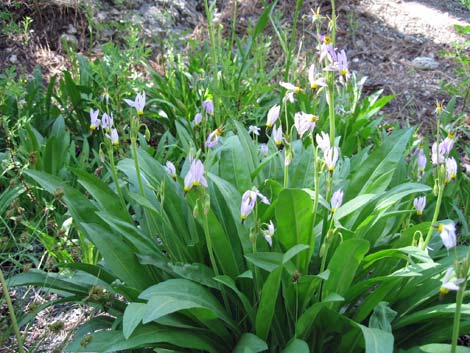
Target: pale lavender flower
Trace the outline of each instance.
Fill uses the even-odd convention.
[[[167,161],[165,167],[164,165],[165,170],[169,176],[170,175],[173,179],[176,179],[176,170],[175,166],[171,161]]]
[[[117,129],[113,128],[110,129],[110,134],[106,133],[105,132],[105,137],[106,137],[111,140],[112,144],[116,146],[119,145],[119,138],[118,134]]]
[[[438,225],[438,230],[440,233],[441,238],[444,246],[448,249],[455,247],[457,243],[456,229],[454,223],[450,223],[442,224],[442,223]]]
[[[311,132],[314,130],[316,123],[318,120],[318,116],[315,115],[302,112],[297,112],[294,117],[294,124],[298,132],[300,138],[304,137],[302,136],[307,132]]]
[[[268,112],[266,127],[271,128],[277,120],[279,118],[280,112],[280,106],[278,105],[273,105]]]
[[[260,152],[263,156],[267,156],[269,153],[269,149],[267,144],[263,143],[259,145],[259,148]]]
[[[276,145],[277,146],[279,147],[282,143],[283,139],[282,134],[282,126],[280,125],[279,127],[273,126],[272,135],[272,137]]]
[[[90,130],[94,131],[95,130],[99,128],[101,122],[99,118],[98,119],[99,112],[98,108],[95,112],[93,109],[90,109]]]
[[[221,128],[217,128],[209,134],[205,143],[205,146],[209,148],[213,148],[214,147],[218,144],[219,138],[223,132]]]
[[[322,62],[325,58],[329,56],[329,53],[333,51],[334,52],[331,42],[331,36],[327,34],[325,35],[321,35],[321,34],[317,37],[320,41],[320,43],[318,47],[317,46],[319,57],[319,61]]]
[[[339,189],[333,193],[330,203],[331,203],[331,212],[334,214],[339,207],[341,207],[343,200],[344,193],[342,189]]]
[[[327,71],[331,71],[338,72],[341,77],[342,81],[343,82],[348,80],[350,76],[350,71],[349,73],[347,58],[346,53],[343,49],[338,53],[334,50],[328,50],[328,57],[331,63],[323,70]]]
[[[212,100],[209,99],[202,102],[202,106],[205,112],[209,115],[213,115],[214,113],[214,105]]]
[[[427,159],[422,148],[418,149],[417,161],[418,169],[418,180],[420,180],[424,174],[427,162]]]
[[[452,180],[455,180],[457,175],[457,164],[455,159],[453,158],[455,157],[445,158],[446,177],[446,181],[449,182]]]
[[[452,151],[454,145],[455,139],[455,134],[451,133],[449,133],[442,143],[442,149],[444,154],[447,155]]]
[[[325,153],[326,150],[330,148],[330,138],[328,134],[322,131],[320,136],[318,133],[316,136],[316,141],[319,148]]]
[[[267,223],[267,228],[262,230],[263,235],[269,246],[272,247],[272,238],[275,232],[275,228],[273,223],[271,219],[268,225]]]
[[[325,163],[329,171],[331,172],[335,169],[339,156],[339,149],[336,147],[330,147],[324,151],[324,157]]]
[[[193,187],[196,187],[200,185],[207,187],[207,181],[204,175],[204,166],[201,161],[197,159],[193,159],[190,166],[189,170],[184,179],[184,191],[187,192]]]
[[[130,106],[136,109],[138,115],[143,115],[143,111],[146,103],[146,95],[144,91],[141,91],[143,92],[137,94],[134,101],[133,101],[129,99],[124,99],[125,102]]]
[[[194,126],[199,126],[202,121],[203,116],[202,115],[201,113],[197,113],[194,117]]]
[[[245,220],[255,207],[257,198],[259,197],[261,201],[262,202],[268,205],[270,204],[270,201],[262,194],[255,188],[251,189],[253,190],[248,190],[242,195],[242,199],[240,211],[242,220]]]
[[[457,291],[461,288],[458,286],[466,280],[462,278],[461,279],[455,278],[454,281],[450,281],[454,274],[454,272],[453,268],[449,268],[446,272],[446,273],[442,281],[442,284],[440,288],[440,293],[444,295],[449,293],[449,291]]]
[[[445,158],[444,151],[445,153],[444,147],[441,142],[439,145],[439,147],[438,148],[437,142],[434,142],[432,146],[431,151],[432,152],[431,157],[433,165],[441,164],[445,162]]]
[[[109,131],[112,126],[112,121],[113,121],[110,116],[107,113],[103,113],[101,121],[101,125],[103,129],[109,132]]]
[[[416,210],[417,214],[421,216],[426,205],[426,196],[422,196],[414,199],[413,204]]]
[[[259,136],[260,134],[260,130],[262,130],[258,127],[253,125],[250,125],[248,129],[248,133],[253,134]]]

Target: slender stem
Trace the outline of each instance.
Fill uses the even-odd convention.
[[[7,304],[10,317],[15,335],[17,339],[18,345],[18,352],[20,353],[24,353],[22,338],[19,329],[16,317],[9,292],[1,267],[0,268],[0,280],[3,290]]]
[[[296,33],[297,31],[297,24],[301,7],[303,2],[303,0],[297,0],[296,5],[294,17],[292,30],[289,45],[289,51],[287,54],[287,58],[285,72],[285,81],[289,81],[289,74],[293,49],[294,49]]]
[[[466,282],[459,287],[458,293],[457,291],[456,305],[456,309],[454,317],[453,325],[452,342],[451,353],[456,353],[457,346],[457,342],[459,335],[460,324],[461,310],[464,293],[466,284]]]
[[[335,118],[334,97],[334,72],[330,72],[329,74],[328,72],[328,89],[327,96],[328,94],[329,114],[330,138],[330,146],[333,147],[335,146]]]
[[[314,229],[316,222],[316,218],[318,206],[319,194],[319,179],[318,181],[319,173],[317,159],[317,150],[314,144],[313,133],[309,136],[311,137],[313,153],[314,167],[314,185],[313,185],[315,192],[315,196],[313,208],[313,214],[312,227],[311,231],[309,235],[309,243],[308,243],[310,247],[308,253],[307,262],[305,265],[305,269],[308,274],[308,266],[311,259],[313,255],[314,249],[315,237],[314,233]]]
[[[231,35],[229,51],[230,58],[231,58],[233,54],[233,50],[236,32],[236,25],[238,10],[238,0],[233,0],[233,5],[232,22]]]
[[[131,140],[132,152],[133,153],[135,166],[137,178],[138,183],[140,192],[143,197],[145,197],[145,190],[142,181],[140,173],[140,169],[138,157],[137,153],[136,136],[131,136]]]
[[[444,187],[438,180],[438,195],[435,208],[433,217],[429,229],[422,247],[422,250],[426,250],[433,232],[434,230],[434,225],[437,221],[437,219],[439,214],[440,208],[442,201]]]
[[[119,181],[116,170],[114,160],[114,154],[113,147],[109,142],[107,146],[109,158],[111,170],[112,175],[120,201],[122,207],[125,209],[127,208],[124,199],[122,192],[122,191],[119,185]]]
[[[333,47],[335,47],[336,39],[336,15],[335,4],[335,0],[331,0],[331,19],[332,23],[331,36]]]

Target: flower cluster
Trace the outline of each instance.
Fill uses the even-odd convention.
[[[114,118],[112,114],[103,113],[101,120],[98,118],[99,114],[99,110],[94,111],[93,109],[90,109],[90,130],[93,131],[98,130],[100,126],[105,133],[105,137],[109,139],[114,146],[119,145],[119,138],[117,130],[114,126]]]

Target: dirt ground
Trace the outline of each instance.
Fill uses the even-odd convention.
[[[338,18],[339,27],[337,45],[347,51],[351,67],[358,75],[368,77],[364,89],[366,94],[383,88],[385,94],[392,94],[397,97],[384,109],[389,119],[397,119],[404,124],[408,122],[431,126],[434,120],[435,100],[450,100],[441,87],[442,82],[454,80],[455,63],[439,54],[449,48],[452,41],[464,41],[454,28],[455,24],[470,25],[470,11],[459,4],[457,0],[341,0],[337,0]],[[122,5],[123,1],[102,0],[99,7],[89,7],[92,12],[88,13],[77,6],[80,0],[63,0],[37,1],[31,6],[24,0],[22,7],[16,9],[16,17],[10,20],[19,22],[25,15],[34,19],[28,31],[11,35],[0,34],[0,74],[12,66],[17,66],[17,72],[31,73],[36,65],[40,65],[45,79],[69,67],[62,43],[63,38],[73,42],[79,51],[95,56],[101,43],[119,38],[116,30],[106,28],[97,33],[90,49],[88,22],[90,13],[95,23],[128,20],[135,21],[142,26],[142,31],[158,56],[159,42],[168,32],[177,30],[181,34],[194,31],[194,35],[204,35],[205,31],[202,0],[142,0],[128,1],[128,6]],[[50,322],[63,321],[69,330],[86,317],[86,311],[76,306],[65,311],[63,307],[48,310],[36,319],[35,329],[29,333],[26,345],[30,347],[45,338],[35,352],[52,352],[67,336],[65,330],[55,333],[49,328]],[[239,19],[238,30],[241,34],[262,13],[261,0],[239,0]],[[327,0],[304,0],[301,15],[308,20],[312,9],[320,8],[323,15],[330,15],[330,6]],[[283,21],[289,27],[295,6],[294,0],[279,0],[277,8],[284,13]],[[217,1],[221,22],[230,23],[232,0]],[[0,10],[11,4],[12,0],[2,0],[0,4]],[[314,45],[315,39],[312,33],[304,45]],[[14,348],[0,348],[0,353],[13,352]],[[35,299],[39,301],[45,299],[38,293],[34,293]],[[0,28],[6,25],[8,20],[0,19]],[[419,62],[423,56],[426,66]],[[159,13],[167,16],[158,17]]]

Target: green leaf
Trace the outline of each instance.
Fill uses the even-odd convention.
[[[397,130],[387,137],[381,145],[367,157],[367,158],[360,166],[352,177],[347,192],[347,197],[353,197],[361,194],[376,193],[380,193],[386,190],[392,180],[393,172],[401,159],[414,129],[407,129],[405,130]]]
[[[242,156],[250,156],[250,151],[243,148],[241,143],[239,137],[234,135],[225,140],[223,146],[220,150],[219,169],[219,177],[234,185],[241,194],[252,187],[251,173],[250,170],[254,169],[254,165],[251,164],[249,158],[239,158]]]
[[[257,336],[253,334],[249,333],[244,333],[239,340],[232,353],[242,353],[251,352],[256,353],[264,351],[268,349],[266,342],[262,340]]]
[[[215,280],[223,284],[234,291],[238,297],[242,304],[245,311],[252,322],[254,323],[255,319],[255,313],[253,308],[245,294],[238,289],[234,280],[228,276],[224,275],[223,276],[219,276],[215,277]]]
[[[374,328],[369,328],[363,325],[357,324],[357,325],[361,330],[364,338],[365,344],[365,353],[393,353],[394,343],[394,337],[391,333],[387,332]]]
[[[363,194],[356,197],[342,205],[336,212],[334,216],[334,220],[338,220],[346,216],[355,212],[361,208],[365,205],[371,200],[377,196],[373,194]]]
[[[451,351],[451,347],[453,347],[449,344],[440,344],[432,343],[434,344],[429,344],[423,345],[419,347],[415,347],[407,350],[400,350],[399,353],[448,353]],[[456,353],[470,353],[470,348],[461,346],[457,346],[456,349]]]
[[[299,244],[309,245],[309,242],[312,231],[313,215],[313,202],[308,193],[302,190],[294,189],[283,189],[279,195],[275,211],[277,228],[276,233],[277,238],[285,250],[290,249]],[[301,265],[306,266],[308,253],[297,255],[296,262],[297,268],[301,271]]]
[[[128,339],[135,329],[135,328],[141,323],[148,306],[144,303],[129,303],[126,308],[123,317],[123,334],[125,339]]]
[[[168,347],[168,344],[177,347],[187,348],[193,350],[203,350],[212,353],[218,353],[223,351],[223,347],[218,346],[212,339],[201,334],[195,334],[189,330],[184,330],[180,328],[173,328],[163,327],[156,325],[148,325],[144,326],[139,326],[127,340],[121,331],[109,330],[96,332],[87,337],[76,337],[72,343],[68,345],[64,351],[77,353],[96,352],[104,353],[134,349],[148,347],[156,347],[161,346]]]
[[[264,340],[266,340],[270,329],[275,310],[275,306],[277,299],[280,287],[281,279],[281,275],[283,270],[282,265],[268,275],[267,279],[263,286],[261,296],[260,302],[256,317],[256,332],[257,336]]]
[[[391,323],[398,313],[389,307],[389,303],[385,302],[380,302],[374,310],[369,320],[369,328],[375,328],[379,329],[383,331],[392,333],[392,328]]]
[[[97,224],[90,224],[82,223],[82,227],[89,237],[99,250],[105,261],[107,268],[122,281],[131,287],[142,290],[153,284],[152,276],[148,268],[140,264],[136,255],[135,250],[130,246],[116,234],[111,232],[107,229]]]
[[[449,318],[449,320],[454,316],[456,308],[455,302],[450,304],[444,304],[432,306],[405,316],[401,318],[394,322],[393,328],[396,329],[416,323],[439,318]],[[462,315],[470,315],[470,304],[462,304],[461,311]]]
[[[139,298],[149,300],[149,304],[148,311],[144,317],[144,322],[148,322],[167,314],[189,308],[202,308],[206,309],[214,315],[229,324],[233,329],[237,330],[236,326],[231,318],[227,314],[217,299],[204,287],[191,281],[184,279],[171,279],[152,286],[141,293]],[[163,301],[167,302],[164,306],[159,304]]]
[[[325,297],[332,293],[336,293],[344,297],[353,281],[357,270],[364,256],[367,252],[369,248],[369,244],[366,240],[360,239],[349,239],[340,244],[336,250],[328,266],[330,272],[330,276],[323,286],[323,297]]]
[[[309,353],[310,351],[307,343],[304,341],[300,339],[294,339],[280,352],[283,353]]]

